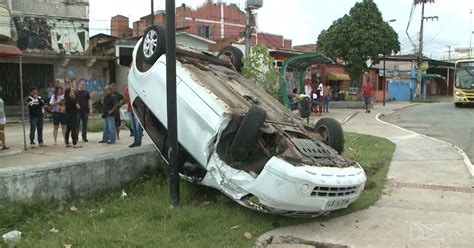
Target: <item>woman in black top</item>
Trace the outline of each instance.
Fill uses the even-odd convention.
[[[66,121],[66,128],[65,139],[66,147],[72,147],[69,143],[69,136],[71,136],[73,144],[73,148],[79,148],[82,146],[78,145],[77,146],[78,138],[78,126],[77,120],[78,110],[80,109],[80,105],[77,102],[75,98],[74,90],[70,88],[65,89]]]

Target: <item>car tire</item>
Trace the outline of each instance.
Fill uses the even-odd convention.
[[[164,28],[160,26],[156,25],[152,25],[147,28],[144,33],[142,41],[139,47],[139,51],[140,51],[144,62],[150,65],[152,65],[157,61],[159,57],[165,53],[166,49],[166,32]]]
[[[232,161],[243,161],[247,159],[252,149],[255,149],[255,144],[257,140],[261,126],[262,126],[266,118],[266,112],[261,108],[256,106],[252,106],[249,110],[241,123],[239,128],[236,133],[233,139],[232,143],[230,147],[230,156]]]
[[[344,136],[342,127],[340,123],[334,119],[330,118],[323,118],[318,120],[314,128],[318,134],[322,137],[322,142],[336,150],[340,154],[342,153],[344,146]]]
[[[222,59],[223,60],[227,60],[224,58],[228,58],[237,71],[241,72],[243,65],[243,60],[242,62],[243,55],[242,51],[239,48],[231,46],[228,46],[221,49],[218,54],[218,58]]]
[[[460,103],[454,103],[455,107],[459,108],[459,106],[460,108],[462,104]]]

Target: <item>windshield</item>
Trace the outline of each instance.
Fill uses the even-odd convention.
[[[474,89],[474,67],[469,67],[471,68],[458,68],[456,71],[455,87],[457,88],[466,89]]]

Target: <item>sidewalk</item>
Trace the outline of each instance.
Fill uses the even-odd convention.
[[[48,162],[61,162],[67,160],[71,160],[84,157],[88,157],[121,150],[127,150],[129,145],[133,143],[133,137],[129,136],[129,130],[121,130],[120,134],[121,140],[118,140],[116,144],[110,145],[97,143],[102,139],[102,133],[88,133],[88,143],[81,142],[81,136],[78,143],[84,147],[75,149],[71,148],[65,148],[64,141],[61,137],[60,129],[58,136],[58,145],[54,145],[53,138],[53,126],[50,122],[45,122],[43,133],[44,143],[49,147],[41,148],[37,147],[32,150],[29,145],[29,124],[26,125],[27,145],[28,150],[25,152],[23,149],[23,130],[21,124],[11,124],[6,127],[6,139],[7,145],[11,148],[8,150],[0,150],[0,168],[15,167],[37,164]],[[143,139],[143,145],[152,144],[147,135]],[[136,150],[140,148],[133,148]]]
[[[362,110],[333,110],[335,116],[352,115],[357,114],[343,125],[345,131],[374,135],[386,138],[396,143],[397,147],[388,174],[388,179],[382,197],[376,204],[368,209],[344,216],[325,222],[320,222],[316,219],[313,223],[274,230],[264,234],[257,240],[262,243],[273,238],[273,242],[267,247],[296,247],[289,244],[277,244],[287,236],[308,241],[299,244],[312,244],[316,242],[330,244],[346,245],[350,247],[470,247],[474,242],[474,182],[458,152],[449,144],[407,131],[379,121],[376,117],[378,113],[387,114],[397,109],[409,105],[389,103],[385,108],[377,104],[369,115]]]
[[[65,147],[63,139],[58,139],[58,145],[53,145],[52,125],[48,122],[44,128],[44,141],[49,147],[40,147],[23,151],[23,133],[21,125],[7,125],[6,131],[7,143],[11,149],[7,150],[0,150],[0,199],[15,201],[48,201],[55,200],[62,203],[83,197],[89,197],[95,193],[117,189],[141,176],[146,172],[157,171],[159,157],[149,138],[145,136],[141,147],[131,148],[127,146],[133,142],[128,130],[121,130],[121,139],[112,145],[98,143],[102,138],[100,133],[88,133],[89,143],[78,142],[84,147],[76,149]]]

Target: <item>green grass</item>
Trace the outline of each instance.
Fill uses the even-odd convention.
[[[102,118],[92,118],[94,119],[89,119],[88,125],[87,130],[88,128],[88,132],[101,132],[103,131],[104,119]],[[130,129],[131,126],[130,121],[127,120],[123,122],[127,128]]]
[[[357,159],[365,169],[369,177],[366,189],[358,200],[348,208],[318,219],[295,219],[259,213],[240,206],[224,197],[219,191],[181,181],[181,204],[175,209],[170,208],[166,180],[163,175],[145,176],[125,187],[128,197],[120,199],[120,189],[112,193],[100,194],[94,199],[70,203],[65,207],[59,207],[55,204],[50,203],[24,204],[0,203],[0,234],[16,229],[23,233],[21,247],[61,247],[65,244],[72,244],[72,247],[251,247],[257,237],[267,231],[280,227],[324,220],[348,214],[371,206],[380,198],[386,175],[395,145],[387,140],[371,136],[346,133],[346,150],[345,157]],[[243,238],[244,232],[250,232],[254,237],[251,241]],[[48,230],[54,227],[60,231],[53,234]],[[71,211],[70,206],[76,206],[78,211]],[[105,209],[105,213],[100,213],[101,208]],[[237,225],[241,227],[234,229],[230,228]]]
[[[104,123],[104,119],[102,118],[93,118],[88,120],[88,127],[87,125],[88,132],[102,132],[103,130]]]

